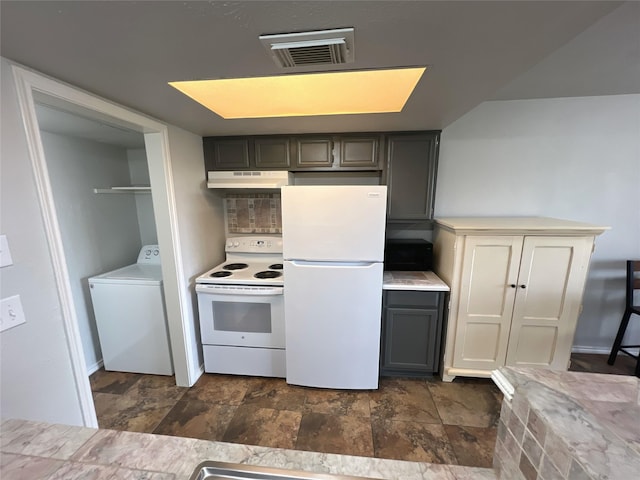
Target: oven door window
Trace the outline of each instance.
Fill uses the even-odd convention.
[[[214,329],[218,331],[240,332],[251,333],[271,333],[271,305],[266,303],[226,302],[212,301]]]
[[[203,344],[216,345],[279,348],[284,348],[285,344],[284,321],[284,303],[282,294],[268,295],[251,295],[217,294],[198,293],[198,300],[201,337]]]

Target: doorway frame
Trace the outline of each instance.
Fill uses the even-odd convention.
[[[166,287],[178,285],[184,271],[179,239],[178,222],[167,125],[75,87],[11,62],[12,71],[18,97],[19,106],[27,140],[27,144],[52,263],[75,386],[84,426],[97,428],[98,424],[73,298],[66,257],[64,252],[61,233],[52,193],[52,189],[35,109],[34,92],[53,99],[63,105],[90,112],[99,120],[107,118],[114,124],[144,134],[152,191],[157,192],[152,198],[155,218],[158,229],[158,242],[163,254],[161,258],[165,299],[176,384],[183,386],[192,386],[203,371],[192,368],[193,362],[188,359],[198,358],[188,339],[189,297],[183,289]]]

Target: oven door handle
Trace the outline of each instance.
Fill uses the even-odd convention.
[[[228,286],[204,284],[196,284],[196,293],[212,294],[235,295],[258,296],[263,296],[282,295],[284,288],[276,286],[271,287],[263,286]]]

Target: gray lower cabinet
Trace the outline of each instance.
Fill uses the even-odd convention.
[[[444,292],[403,291],[387,290],[383,292],[383,308],[380,375],[385,376],[430,376],[437,372],[439,367],[443,318]]]
[[[433,219],[433,215],[440,131],[388,135],[386,141],[387,156],[386,183],[388,187],[388,202],[387,221],[392,222],[419,222]]]

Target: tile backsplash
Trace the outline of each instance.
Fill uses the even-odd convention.
[[[282,233],[281,204],[281,197],[280,193],[255,193],[251,194],[227,194],[225,197],[225,204],[228,233],[233,234],[263,233],[278,234]]]

